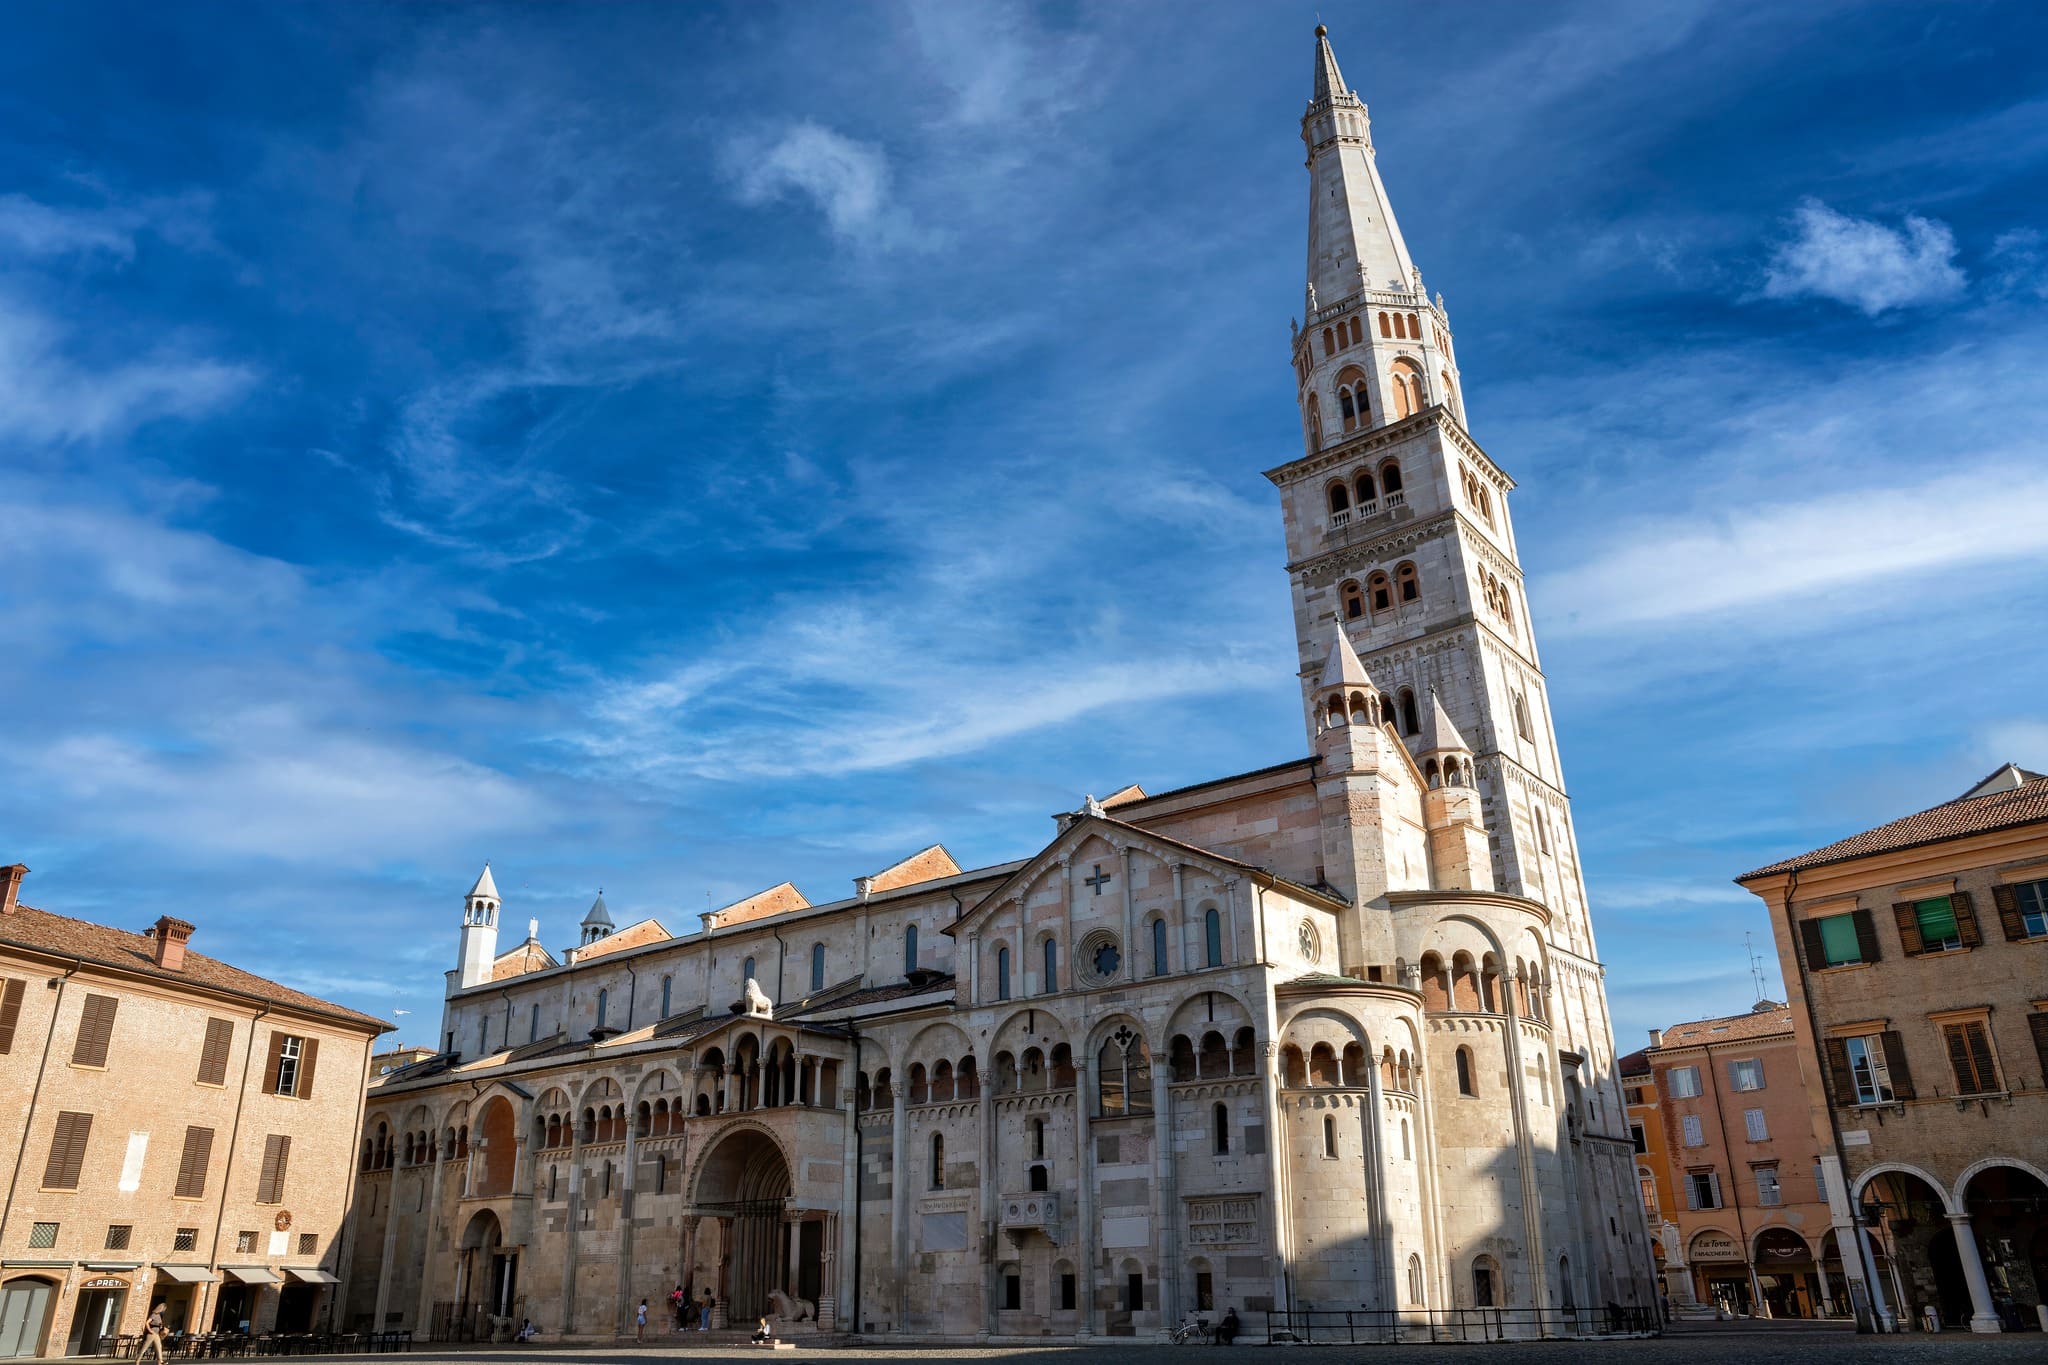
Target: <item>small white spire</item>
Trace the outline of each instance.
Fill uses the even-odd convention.
[[[1417,741],[1416,754],[1423,755],[1439,752],[1470,753],[1470,749],[1446,712],[1436,691],[1433,687],[1430,691],[1430,708]]]
[[[1377,696],[1377,690],[1349,639],[1344,628],[1340,622],[1334,629],[1334,637],[1321,677],[1320,686],[1325,689],[1361,687]]]
[[[495,901],[501,900],[492,875],[488,860],[475,883],[467,895],[467,899],[486,898]]]

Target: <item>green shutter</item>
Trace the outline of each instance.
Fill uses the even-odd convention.
[[[1856,927],[1852,914],[1840,914],[1817,920],[1823,955],[1821,965],[1831,966],[1857,962],[1862,960]]]

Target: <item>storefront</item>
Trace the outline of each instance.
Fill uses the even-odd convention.
[[[221,1279],[217,1273],[202,1265],[158,1263],[147,1308],[163,1303],[166,1330],[173,1333],[203,1331],[205,1303],[209,1286]]]
[[[280,1276],[269,1268],[258,1265],[223,1265],[221,1269],[224,1277],[219,1308],[216,1315],[216,1330],[248,1332],[272,1330],[271,1323],[265,1319],[263,1301],[268,1288],[280,1283]]]
[[[101,1354],[103,1344],[110,1344],[119,1336],[122,1316],[131,1288],[131,1281],[126,1275],[92,1272],[77,1285],[64,1354],[72,1356],[92,1356]]]
[[[1822,1316],[1823,1295],[1812,1249],[1800,1234],[1790,1228],[1778,1227],[1765,1230],[1757,1235],[1754,1264],[1757,1282],[1770,1317],[1812,1318]]]
[[[275,1330],[282,1333],[295,1333],[322,1330],[327,1324],[324,1320],[329,1313],[329,1287],[339,1284],[338,1277],[318,1267],[287,1266],[282,1268],[286,1279],[280,1289]]]
[[[1741,1242],[1733,1235],[1708,1229],[1695,1235],[1688,1246],[1687,1260],[1693,1274],[1695,1293],[1699,1302],[1718,1306],[1738,1316],[1750,1316],[1754,1306],[1750,1268]]]

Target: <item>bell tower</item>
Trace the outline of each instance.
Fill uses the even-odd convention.
[[[501,902],[488,862],[465,899],[460,942],[457,986],[466,988],[490,981],[497,954],[497,916]]]

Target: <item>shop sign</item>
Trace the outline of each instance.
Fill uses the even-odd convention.
[[[1734,1238],[1719,1234],[1704,1233],[1694,1238],[1689,1251],[1689,1258],[1694,1261],[1740,1261],[1744,1259],[1740,1244]]]
[[[100,1276],[83,1281],[79,1286],[80,1290],[129,1289],[129,1281],[121,1277],[109,1276]]]

